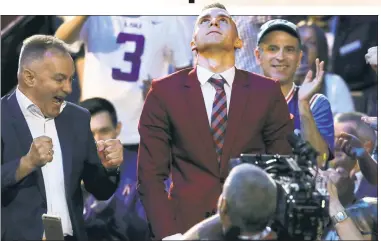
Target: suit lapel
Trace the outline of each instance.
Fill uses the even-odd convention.
[[[22,151],[22,155],[26,155],[29,151],[33,139],[27,123],[18,103],[15,92],[9,97],[9,110],[13,118],[12,124],[18,138]],[[46,201],[45,187],[42,173],[41,168],[36,169],[37,179],[37,184],[41,194],[44,200]]]
[[[216,175],[219,176],[218,172],[218,168],[217,155],[215,151],[214,142],[212,137],[208,118],[202,93],[199,80],[198,81],[196,69],[195,67],[188,75],[188,77],[185,82],[185,98],[189,106],[189,115],[192,119],[198,132],[198,138],[202,143],[203,149],[208,157],[211,161],[206,164],[210,165],[211,170],[215,170],[217,171]]]
[[[64,174],[64,178],[66,194],[67,196],[70,192],[70,184],[72,169],[72,142],[70,132],[71,134],[70,118],[66,115],[65,114],[65,108],[62,113],[57,117],[55,119],[55,123],[57,131],[58,136],[60,143],[62,155],[63,168]],[[70,198],[67,199],[70,200]]]
[[[246,75],[244,75],[242,71],[236,69],[235,75],[233,83],[231,96],[228,117],[228,123],[224,142],[222,155],[220,169],[221,174],[226,168],[231,157],[231,150],[234,144],[237,133],[240,128],[241,119],[245,109],[246,103],[250,93],[249,82]]]

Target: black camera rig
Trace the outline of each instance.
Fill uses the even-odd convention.
[[[231,168],[240,164],[245,163],[256,165],[266,171],[276,182],[278,186],[278,201],[276,216],[272,223],[272,227],[278,234],[278,238],[290,238],[293,240],[321,240],[324,228],[329,223],[328,206],[328,198],[326,194],[316,189],[317,171],[313,171],[316,166],[316,158],[318,154],[309,143],[304,141],[298,137],[294,135],[288,138],[294,150],[294,155],[281,155],[243,154],[238,158],[229,160]]]

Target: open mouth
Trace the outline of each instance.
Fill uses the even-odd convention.
[[[58,105],[61,105],[63,103],[64,99],[64,97],[60,96],[56,96],[53,98],[53,102]]]

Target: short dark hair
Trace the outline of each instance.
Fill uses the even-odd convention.
[[[220,3],[214,3],[212,4],[206,5],[202,10],[202,11],[213,8],[218,8],[223,9],[227,11],[226,7],[222,4]]]
[[[80,106],[87,109],[90,112],[91,116],[92,116],[101,112],[107,112],[110,116],[113,126],[116,127],[118,121],[116,111],[112,103],[109,101],[105,99],[97,97],[89,99],[83,101],[79,103]]]
[[[307,22],[303,21],[302,21],[296,26],[298,26],[298,30],[299,32],[301,28],[309,28],[313,30],[315,34],[316,38],[316,48],[317,58],[319,58],[319,61],[323,61],[324,63],[324,68],[323,83],[318,91],[320,93],[324,95],[327,95],[327,90],[328,86],[326,86],[326,82],[325,80],[327,76],[327,71],[329,64],[330,59],[329,58],[329,51],[327,38],[326,38],[324,30],[322,28],[315,24],[311,24]],[[316,66],[314,63],[311,70],[315,73],[316,73]]]
[[[328,43],[324,30],[320,27],[315,24],[308,24],[303,22],[298,24],[298,30],[300,30],[300,28],[311,28],[314,32],[316,36],[316,41],[317,41],[316,45],[317,57],[318,57],[320,61],[324,61],[324,70],[326,71],[329,65],[329,50]],[[315,65],[313,65],[313,70],[315,67]],[[316,72],[316,70],[313,71]]]
[[[63,53],[69,53],[67,46],[65,42],[51,35],[33,35],[33,36],[26,38],[23,42],[20,54],[19,61],[19,66],[23,66],[27,62],[31,60],[39,59],[43,58],[43,57],[47,50],[53,49]]]

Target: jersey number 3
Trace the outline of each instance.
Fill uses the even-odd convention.
[[[124,52],[124,61],[131,62],[131,72],[127,73],[118,68],[112,68],[112,77],[114,80],[131,82],[135,82],[138,80],[141,63],[141,57],[143,53],[145,43],[145,39],[143,35],[139,35],[126,33],[121,32],[117,37],[117,44],[123,44],[129,42],[134,42],[136,47],[134,52]]]

